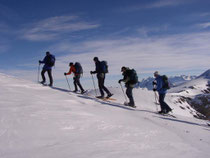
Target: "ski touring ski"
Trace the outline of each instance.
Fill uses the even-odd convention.
[[[134,106],[129,105],[127,102],[124,102],[124,105],[127,106],[134,108],[136,108],[135,104]]]
[[[161,113],[163,114],[156,112],[156,114],[163,116],[168,116],[174,118],[176,118],[176,116],[172,115],[174,114],[168,113],[165,114]]]

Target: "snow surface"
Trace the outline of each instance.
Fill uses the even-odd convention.
[[[140,89],[134,89],[134,95],[137,107],[136,109],[129,108],[121,105],[125,100],[120,88],[112,88],[111,90],[114,94],[113,98],[118,99],[114,102],[107,103],[89,96],[70,93],[66,89],[45,87],[39,84],[0,74],[0,157],[3,158],[108,158],[137,158],[141,157],[146,158],[199,158],[205,158],[210,157],[209,148],[210,150],[210,128],[206,125],[206,121],[196,119],[192,117],[192,109],[188,110],[181,109],[178,104],[175,104],[176,97],[171,94],[167,96],[166,100],[174,110],[174,114],[176,118],[156,114],[156,106],[154,103],[154,92]],[[90,91],[89,95],[94,95],[94,91]]]

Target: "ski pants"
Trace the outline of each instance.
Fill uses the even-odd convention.
[[[105,74],[103,73],[99,73],[98,75],[97,73],[98,84],[101,95],[102,96],[104,96],[104,90],[107,94],[107,95],[111,94],[109,90],[104,86],[105,78]]]
[[[133,88],[134,87],[130,87],[129,85],[126,86],[127,90],[126,88],[126,94],[129,99],[129,104],[134,105],[135,105],[132,92]]]
[[[47,72],[49,77],[50,83],[51,86],[53,84],[52,71],[51,69],[43,69],[41,73],[42,79],[44,83],[46,80],[45,76],[45,72]]]
[[[159,101],[161,109],[161,111],[166,111],[167,112],[172,110],[165,101],[164,102],[165,96],[167,94],[160,94],[159,92]]]
[[[74,81],[75,91],[77,91],[78,90],[77,85],[78,85],[81,91],[85,91],[84,90],[80,82],[80,75],[76,75],[73,79]]]

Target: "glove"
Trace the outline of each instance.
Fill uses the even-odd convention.
[[[64,75],[67,75],[67,73],[64,73]]]
[[[157,85],[156,81],[153,81],[152,83],[153,85]]]
[[[121,79],[118,81],[119,85],[122,81],[122,79]]]
[[[93,74],[93,71],[90,71],[90,74]]]
[[[39,60],[39,65],[41,62],[41,60]]]
[[[155,88],[153,88],[154,93],[156,91],[158,90]]]

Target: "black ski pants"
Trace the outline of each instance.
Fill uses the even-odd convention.
[[[84,91],[84,90],[80,82],[80,75],[76,75],[73,79],[74,81],[75,91],[79,90],[78,89],[77,86],[77,84],[82,92]]]
[[[52,70],[50,69],[45,70],[47,69],[43,69],[41,73],[42,78],[42,82],[46,82],[45,73],[46,72],[47,72],[49,77],[50,83],[50,85],[53,85]]]
[[[160,94],[159,92],[159,101],[161,109],[161,111],[166,111],[167,112],[172,110],[165,101],[164,102],[165,96],[167,94]]]
[[[107,95],[111,94],[109,90],[104,86],[105,78],[105,74],[103,73],[98,73],[97,76],[99,89],[102,97],[103,95],[104,97],[104,90],[107,94]]]
[[[133,92],[132,94],[133,89],[134,88],[128,85],[126,85],[127,90],[126,88],[126,94],[129,99],[129,104],[131,105],[135,105],[133,97]]]

